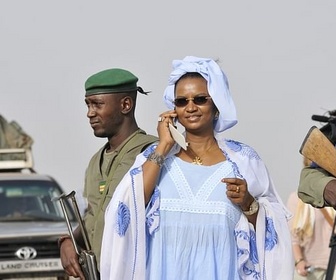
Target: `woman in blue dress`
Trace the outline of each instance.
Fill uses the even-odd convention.
[[[192,57],[173,61],[173,68],[164,97],[165,102],[170,110],[160,114],[158,125],[159,142],[149,147],[140,155],[117,189],[106,211],[101,266],[102,279],[192,280],[279,279],[291,279],[293,271],[293,261],[290,248],[291,242],[287,221],[289,214],[277,193],[266,167],[254,149],[245,144],[224,138],[222,132],[237,124],[235,107],[229,91],[227,79],[217,63],[211,59]],[[184,134],[186,145],[176,143],[168,125],[175,125],[176,120],[185,129]]]

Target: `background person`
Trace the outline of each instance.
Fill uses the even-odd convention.
[[[336,209],[336,178],[331,174],[317,165],[314,161],[310,166],[304,167],[301,171],[298,190],[298,197],[304,202],[318,208],[328,207],[330,206]],[[332,144],[336,145],[336,120],[335,116],[336,110],[332,111],[329,111],[330,117],[328,118],[328,123],[320,129],[330,141]],[[329,237],[330,242],[329,246],[332,248],[329,259],[326,275],[326,279],[330,279],[335,275],[334,270],[335,250],[335,246],[334,242],[335,238],[335,233],[332,233],[330,239]],[[322,119],[320,115],[318,119]]]
[[[293,218],[289,220],[292,238],[292,246],[295,263],[294,280],[301,280],[305,279],[310,280],[324,279],[325,276],[330,254],[330,249],[329,244],[333,226],[333,221],[335,217],[335,212],[332,207],[321,208],[317,208],[305,203],[298,198],[297,192],[291,193],[287,202],[288,209],[294,214]],[[304,159],[304,166],[309,166],[311,162],[307,159]],[[336,279],[336,274],[333,278]]]
[[[145,93],[137,84],[138,78],[130,72],[123,69],[115,68],[101,71],[89,77],[85,83],[85,101],[88,108],[87,115],[91,126],[96,137],[107,138],[108,142],[92,157],[86,170],[85,179],[84,195],[87,199],[88,203],[88,208],[85,213],[84,219],[85,225],[93,251],[97,259],[99,268],[102,233],[104,225],[104,217],[105,209],[111,198],[116,187],[126,172],[132,165],[136,156],[145,149],[145,147],[154,142],[157,138],[147,134],[142,130],[138,126],[134,116],[136,104],[137,91]],[[68,275],[84,279],[72,242],[69,236],[63,236],[59,240],[62,264]],[[78,227],[75,231],[76,240],[83,246],[83,239]]]
[[[319,209],[302,202],[297,196],[297,192],[292,192],[287,202],[288,209],[294,213],[294,217],[289,221],[292,235],[292,246],[295,264],[294,280],[307,279],[307,280],[314,279],[324,279],[329,260],[330,250],[329,245],[332,229],[332,225],[334,217],[334,209],[329,207]],[[336,279],[336,275],[335,274],[333,279]]]
[[[255,150],[247,145],[236,141],[223,138],[218,134],[237,124],[235,107],[229,91],[226,77],[215,61],[205,58],[188,57],[173,62],[173,68],[164,97],[169,110],[160,115],[158,126],[159,142],[151,146],[137,158],[136,162],[118,187],[106,211],[101,262],[102,279],[194,279],[230,280],[239,279],[290,279],[293,274],[293,263],[292,254],[288,249],[291,243],[287,219],[289,214],[278,195],[269,176],[267,169]],[[185,136],[188,146],[185,151],[176,145],[167,126],[173,123],[175,118],[185,129]]]

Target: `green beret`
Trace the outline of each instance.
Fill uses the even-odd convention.
[[[116,68],[104,70],[93,75],[88,78],[85,83],[86,96],[99,94],[118,93],[127,92],[137,90],[137,84],[138,78],[130,72],[123,69]]]

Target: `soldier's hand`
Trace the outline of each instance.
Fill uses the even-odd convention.
[[[78,261],[78,256],[75,250],[75,248],[73,244],[71,239],[65,239],[60,246],[60,250],[61,262],[64,269],[67,274],[76,278],[80,278],[81,280],[85,280],[85,278],[80,265]]]

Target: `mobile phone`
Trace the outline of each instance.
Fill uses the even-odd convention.
[[[169,125],[169,129],[172,136],[176,143],[179,144],[185,151],[187,148],[187,141],[186,143],[185,138],[170,122]]]

